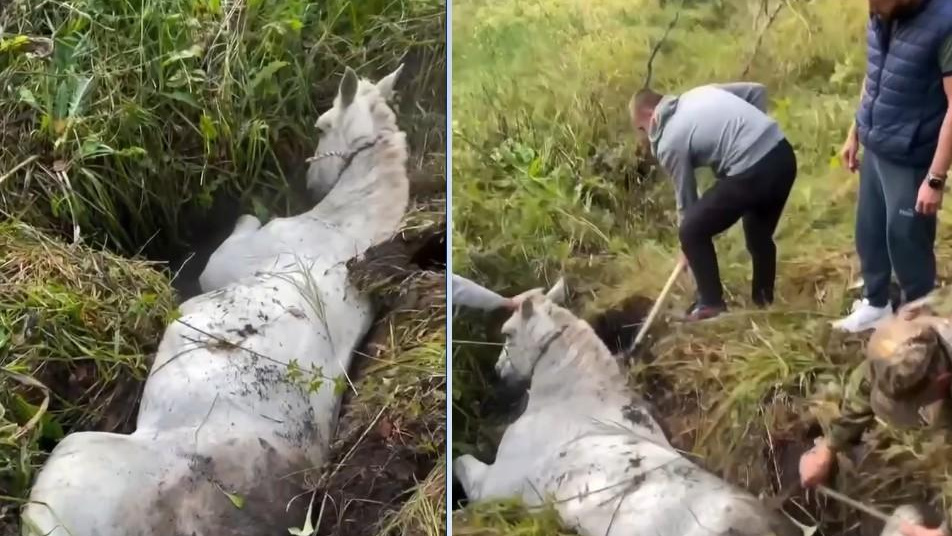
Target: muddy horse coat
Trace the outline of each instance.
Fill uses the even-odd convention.
[[[588,324],[555,303],[564,299],[561,282],[546,295],[536,289],[516,297],[518,309],[502,328],[507,341],[495,368],[501,379],[510,382],[531,380],[528,403],[524,413],[504,432],[493,464],[484,464],[468,454],[454,460],[454,472],[470,500],[477,501],[518,497],[531,506],[552,503],[565,525],[585,536],[766,536],[802,536],[802,532],[781,514],[767,509],[751,494],[698,467],[671,446],[649,410],[648,403],[633,395],[616,360]]]
[[[92,432],[70,434],[57,446],[38,476],[23,516],[24,534],[61,536],[260,535],[287,533],[288,528],[301,525],[309,497],[302,494],[304,472],[322,467],[334,428],[352,354],[373,320],[370,304],[349,284],[345,263],[377,240],[395,232],[407,207],[406,144],[387,101],[397,72],[374,85],[347,69],[333,108],[318,120],[323,132],[308,179],[327,194],[312,211],[290,218],[279,218],[262,227],[253,216],[241,217],[233,234],[212,257],[201,282],[207,292],[181,304],[181,316],[167,327],[145,387],[135,432],[129,435]]]

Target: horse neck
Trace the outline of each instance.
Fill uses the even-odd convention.
[[[406,139],[404,132],[397,131],[382,135],[372,148],[356,155],[327,196],[310,211],[311,215],[335,226],[341,231],[358,239],[364,238],[372,243],[387,238],[397,230],[406,212],[409,199],[409,186],[406,169],[407,156]]]
[[[568,325],[563,334],[552,342],[545,353],[537,362],[531,381],[531,394],[544,397],[549,395],[563,397],[570,393],[587,391],[593,389],[603,390],[608,389],[626,393],[628,388],[627,379],[612,355],[587,324],[578,320]]]

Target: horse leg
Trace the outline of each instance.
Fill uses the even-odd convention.
[[[486,475],[489,469],[488,465],[467,454],[461,456],[454,460],[453,469],[454,476],[458,478],[469,500],[474,501],[482,499],[481,493]]]
[[[240,216],[236,222],[235,227],[229,238],[250,234],[258,230],[262,225],[260,221],[256,216],[248,214]]]
[[[232,232],[217,249],[212,252],[203,271],[199,277],[199,284],[202,292],[209,292],[223,287],[235,281],[234,267],[237,258],[240,258],[248,244],[241,242],[260,229],[262,225],[255,215],[246,214],[239,217]]]

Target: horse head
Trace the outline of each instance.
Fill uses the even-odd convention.
[[[308,189],[319,199],[327,195],[335,185],[358,154],[375,146],[384,135],[398,132],[395,114],[389,105],[394,93],[394,86],[403,68],[402,64],[392,72],[375,83],[358,77],[354,70],[347,66],[332,107],[318,118],[315,125],[321,133],[316,152],[312,158],[307,178]]]

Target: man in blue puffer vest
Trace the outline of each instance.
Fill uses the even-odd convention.
[[[934,246],[936,231],[936,214],[941,205],[947,173],[952,161],[952,120],[948,105],[952,89],[952,0],[869,0],[870,16],[867,34],[867,72],[862,89],[860,106],[841,154],[845,164],[852,173],[859,169],[860,185],[856,225],[856,245],[865,286],[864,299],[855,303],[850,315],[834,323],[835,328],[851,332],[866,331],[892,312],[889,302],[889,284],[894,270],[906,302],[926,296],[934,288],[936,273]],[[858,154],[860,145],[865,149],[861,163]]]

